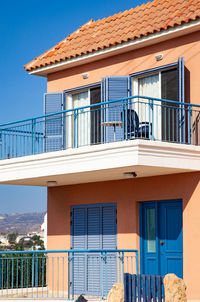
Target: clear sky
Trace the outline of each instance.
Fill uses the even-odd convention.
[[[20,0],[1,0],[0,17],[0,124],[6,122],[19,120],[25,118],[41,115],[43,112],[43,93],[46,92],[46,79],[40,77],[28,75],[24,70],[23,65],[27,63],[40,54],[56,44],[79,27],[91,19],[97,20],[131,8],[149,1],[141,0],[87,0],[83,1],[77,0]],[[39,211],[44,211],[46,208],[46,189],[42,188],[37,188],[16,186],[0,185],[0,213]]]

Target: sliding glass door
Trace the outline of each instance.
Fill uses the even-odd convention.
[[[161,140],[161,105],[160,101],[149,101],[148,99],[144,99],[140,98],[133,109],[135,109],[138,115],[140,123],[149,123],[151,131],[150,138],[157,140]],[[134,91],[134,95],[136,95],[155,98],[161,98],[160,78],[160,74],[158,73],[152,75],[134,78],[133,85]]]
[[[179,79],[179,63],[174,66],[169,68],[158,70],[154,72],[143,72],[141,75],[133,76],[132,85],[133,85],[132,94],[142,96],[154,98],[158,98],[166,101],[162,101],[155,100],[151,101],[147,99],[140,98],[133,107],[136,111],[138,115],[140,123],[149,123],[152,131],[151,132],[150,139],[157,140],[172,142],[179,142],[182,140],[181,136],[183,136],[183,128],[181,124],[182,119],[184,122],[184,117],[181,110],[182,109],[181,104],[182,99],[179,95],[181,90],[180,88],[184,89],[183,81],[182,79],[182,83]],[[175,101],[177,103],[168,102],[166,100]],[[182,78],[184,77],[184,73],[182,70]]]
[[[162,140],[167,141],[180,142],[181,140],[180,134],[181,128],[181,118],[182,112],[181,107],[182,106],[177,103],[171,103],[163,102],[162,111]],[[178,99],[178,73],[177,69],[169,69],[171,70],[166,70],[162,72],[161,83],[161,98],[164,99],[168,100],[177,101]]]
[[[92,144],[97,144],[101,142],[101,106],[90,107],[90,105],[94,105],[101,102],[101,97],[100,86],[96,86],[82,90],[78,90],[71,93],[67,95],[67,109],[74,110],[67,112],[66,117],[66,121],[67,129],[66,133],[67,137],[67,148],[75,148]]]
[[[83,108],[74,111],[73,131],[73,135],[74,147],[78,147],[88,145],[90,144],[90,108]],[[84,107],[90,105],[89,92],[87,91],[83,91],[85,92],[77,93],[72,95],[72,103],[73,109]]]

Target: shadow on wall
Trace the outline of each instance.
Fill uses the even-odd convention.
[[[53,236],[70,235],[71,231],[70,224],[70,209],[72,205],[83,205],[99,203],[117,203],[117,235],[123,235],[125,241],[129,240],[126,234],[135,234],[139,235],[139,201],[157,201],[175,199],[183,199],[183,212],[185,211],[192,195],[200,180],[200,173],[184,173],[182,174],[176,174],[172,175],[151,177],[114,181],[100,182],[56,187],[48,189],[48,236]]]

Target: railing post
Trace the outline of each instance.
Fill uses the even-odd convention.
[[[119,263],[119,283],[121,283],[121,252],[118,252],[119,257],[118,255]]]
[[[72,300],[74,300],[74,253],[73,251],[71,259],[72,265],[72,284],[71,282],[72,286]]]
[[[68,300],[70,300],[70,254],[68,251],[67,255],[68,263]]]
[[[108,270],[107,265],[107,252],[105,252],[105,288],[106,286],[105,291],[106,296],[108,292],[108,276],[107,273],[108,275],[107,268]]]
[[[122,261],[122,279],[124,283],[124,251],[122,251],[122,259],[121,257]]]
[[[38,255],[36,256],[35,267],[36,265],[35,270],[35,285],[38,289]]]
[[[43,294],[44,280],[44,264],[45,256],[42,255],[41,259],[42,263],[42,296],[43,298]]]
[[[46,254],[46,280],[45,281],[47,282],[45,282],[47,289],[47,299],[49,295],[49,256],[50,255]]]
[[[66,137],[65,126],[67,122],[66,119],[66,114],[64,113],[63,112],[61,120],[62,122],[61,121],[62,135],[62,149],[64,150],[66,147]]]
[[[103,278],[104,280],[103,275],[103,270],[104,272],[103,263],[104,260],[103,257],[104,259],[103,252],[101,252],[101,266],[100,271],[101,277],[100,275],[101,280],[100,278],[101,290],[101,296],[103,300],[104,296],[104,281]]]
[[[190,106],[190,127],[191,139],[191,143],[193,146],[193,108],[194,107]]]
[[[138,274],[138,251],[134,252],[136,253],[136,274]]]
[[[179,138],[180,143],[185,143],[186,138],[185,135],[186,137],[185,132],[185,121],[186,111],[185,106],[180,104],[179,108],[180,108],[179,118],[180,120],[179,125],[180,123],[180,127],[179,131],[180,139]]]
[[[155,100],[151,99],[149,101],[149,132],[151,131],[152,132],[151,135],[150,137],[150,132],[149,135],[150,138],[151,136],[151,140],[154,140],[154,101]],[[152,124],[152,129],[150,129],[150,125]]]
[[[23,256],[21,256],[21,264],[20,262],[21,266],[21,289],[23,295]]]
[[[185,143],[183,144],[187,143],[186,140],[186,109],[185,105],[181,105],[182,111],[181,122],[182,120],[181,125],[182,140],[181,143]]]
[[[0,289],[4,289],[2,287],[2,260],[4,259],[0,258]]]
[[[34,257],[35,256],[33,252],[32,259],[32,289],[34,286],[34,268],[35,264]]]
[[[129,106],[128,105],[128,101],[123,102],[125,103],[124,107],[125,106],[123,113],[124,111],[123,119],[125,120],[123,121],[122,122],[125,128],[124,130],[125,134],[125,138],[127,141],[128,137],[128,129],[127,124],[128,126],[127,121],[127,114],[128,110],[127,110]]]
[[[35,130],[36,124],[36,120],[34,119],[32,119],[32,128],[31,132],[32,136],[32,154],[35,154],[35,148],[36,134],[36,130],[35,132],[36,128]]]
[[[0,129],[0,159],[3,159],[3,139],[2,132]]]
[[[7,263],[6,268],[7,273],[6,278],[6,283],[7,285],[6,286],[8,291],[9,285],[9,260],[8,262],[9,258],[5,259],[7,260],[7,261],[6,265]]]
[[[74,148],[78,148],[78,138],[79,140],[78,135],[79,135],[78,132],[78,114],[79,114],[78,110],[74,110],[74,134],[73,132],[74,139],[73,137],[74,143]]]

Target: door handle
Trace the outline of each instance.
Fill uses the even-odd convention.
[[[163,245],[164,245],[164,241],[160,241],[160,244]]]

